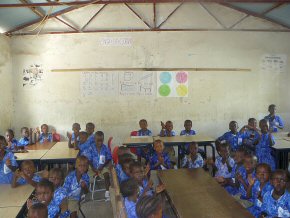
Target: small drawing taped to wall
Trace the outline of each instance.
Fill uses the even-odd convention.
[[[27,69],[23,69],[23,87],[28,86],[33,87],[37,85],[41,80],[42,82],[44,72],[42,66],[37,64],[31,64]]]

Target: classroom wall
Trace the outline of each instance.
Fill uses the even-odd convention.
[[[155,135],[160,131],[160,121],[173,120],[174,128],[178,132],[182,129],[184,119],[193,119],[193,127],[197,132],[204,133],[217,137],[228,129],[229,120],[237,120],[241,128],[249,117],[263,118],[267,113],[267,108],[270,103],[278,104],[278,111],[285,119],[288,131],[290,122],[289,89],[288,83],[289,79],[290,34],[285,32],[257,32],[239,31],[235,32],[217,31],[195,31],[193,32],[150,32],[104,33],[53,35],[25,36],[11,37],[11,49],[13,61],[14,107],[12,126],[16,129],[26,126],[33,127],[46,123],[56,127],[63,136],[70,129],[73,122],[79,122],[84,130],[86,122],[94,122],[98,130],[103,130],[107,137],[114,136],[114,144],[120,144],[131,131],[138,129],[138,121],[142,118],[146,118]],[[141,97],[136,96],[96,97],[84,98],[80,96],[80,72],[50,72],[51,69],[68,68],[96,68],[99,67],[115,68],[126,67],[170,67],[227,68],[250,68],[251,72],[189,72],[189,98],[158,98],[154,96]],[[260,70],[261,56],[268,54],[288,54],[288,67],[286,73],[265,73]],[[22,70],[32,64],[41,64],[45,70],[44,80],[36,88],[22,88]],[[103,47],[99,42],[101,37],[107,36],[120,37],[132,37],[132,47]],[[180,23],[185,20],[186,13],[181,10],[176,19],[169,20],[168,26]]]
[[[11,117],[13,113],[13,102],[12,81],[11,59],[10,50],[10,42],[9,38],[4,35],[0,34],[0,82],[1,80],[0,91],[0,135],[4,135],[5,134],[5,130],[11,126]]]

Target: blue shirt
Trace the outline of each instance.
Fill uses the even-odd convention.
[[[25,146],[29,145],[30,140],[28,139],[30,138],[24,137],[23,137],[19,139],[17,146]]]
[[[17,184],[22,185],[28,184],[26,179],[25,179],[22,177],[20,177],[19,179],[18,177]],[[42,178],[37,174],[34,174],[32,180],[33,181],[39,183]]]
[[[116,171],[119,182],[120,183],[130,178],[123,170],[120,164],[117,164],[116,167]]]
[[[272,197],[273,189],[272,191],[268,191],[264,196],[263,198],[263,202],[261,208],[262,211],[267,213],[268,216],[266,217],[285,217],[289,218],[290,216],[290,195],[288,191],[286,189],[285,192],[278,200],[276,200]]]
[[[181,147],[180,152],[181,155],[183,155],[187,153],[189,153],[189,151],[188,151],[190,143],[186,143],[184,146],[184,147],[185,148]],[[181,136],[185,135],[184,136],[194,135],[197,133],[193,130],[190,130],[189,132],[185,130],[182,130],[180,133]]]
[[[185,156],[182,161],[182,165],[183,169],[187,164],[187,168],[191,169],[194,168],[199,168],[203,167],[204,163],[204,161],[200,154],[198,153],[197,152],[197,157],[194,161],[191,159],[191,155],[190,154]]]
[[[258,142],[260,136],[258,132],[254,130],[248,129],[243,133],[244,138],[243,136],[243,144],[252,149],[254,149],[255,144],[253,143]]]
[[[244,166],[242,166],[238,169],[238,173],[241,175],[247,186],[249,186],[248,177],[248,175]],[[248,199],[247,196],[247,191],[245,187],[244,187],[242,183],[240,183],[239,187],[239,191],[241,195],[241,199]],[[251,174],[254,179],[256,177],[255,172],[254,170]],[[250,200],[252,201],[252,197]]]
[[[143,186],[139,186],[139,196],[142,196],[143,193],[145,188],[148,186],[148,180],[145,178],[144,180],[143,178],[142,185]],[[152,196],[153,195],[153,191],[150,189],[151,190],[147,191],[146,195],[148,196]]]
[[[81,143],[78,144],[79,152],[80,150],[79,155],[83,155],[84,151],[88,149],[88,147],[89,149],[91,145],[89,141],[87,139],[87,141],[81,144]]]
[[[127,214],[127,218],[138,218],[136,214],[136,203],[132,201],[128,200],[128,199],[126,196],[124,199],[124,202]]]
[[[7,159],[10,159],[11,163],[12,166],[16,167],[18,166],[14,155],[12,152],[10,152],[4,151],[6,152],[4,156],[3,160],[0,161],[0,184],[10,184],[12,181],[13,174],[11,170],[7,167],[6,162]]]
[[[264,133],[266,134],[262,134],[258,144],[257,143],[256,150],[256,155],[258,159],[258,163],[266,163],[271,166],[271,169],[274,170],[275,168],[275,162],[274,158],[271,154],[271,148],[269,143],[270,139],[270,134],[268,133]],[[273,146],[275,144],[275,140],[272,134],[271,137],[271,138],[273,142]]]
[[[196,131],[192,130],[189,131],[189,132],[185,130],[182,130],[180,133],[181,137],[183,135],[189,136],[190,135],[195,135],[196,133]]]
[[[227,164],[226,161],[223,165],[222,161],[222,157],[218,156],[220,157],[217,157],[215,161],[215,165],[217,169],[217,172],[215,176],[218,177],[228,178],[232,178],[232,171],[229,171],[228,166],[227,168]],[[235,162],[233,158],[229,157],[228,159],[229,165],[233,168],[235,164]]]
[[[154,167],[155,163],[156,165],[158,161],[158,156],[156,152],[155,151],[150,159],[150,169],[153,170],[158,170],[169,169],[171,168],[171,164],[170,159],[167,153],[163,152],[162,152],[161,156],[162,156],[164,160],[164,164],[167,166],[160,165],[156,167]]]
[[[234,134],[230,131],[223,134],[223,135],[218,138],[218,140],[222,142],[224,141],[229,144],[232,151],[236,151],[242,144],[244,136],[243,134],[238,132],[235,134]]]
[[[265,116],[264,120],[265,118],[268,122],[269,120],[269,127],[271,131],[272,129],[272,132],[278,132],[278,127],[276,126],[279,126],[283,128],[284,126],[284,124],[280,116],[276,115],[272,117],[270,114],[267,116]]]
[[[12,139],[11,142],[11,146],[10,147],[6,147],[7,152],[8,151],[11,151],[16,150],[18,143],[19,142],[15,139]]]
[[[145,165],[146,164],[150,161],[150,159],[151,157],[154,152],[154,148],[153,150],[152,145],[148,145],[145,147],[137,148],[137,155],[140,157],[144,158],[146,161]]]
[[[144,131],[141,129],[139,130],[138,131],[138,136],[152,136],[152,131],[148,129]]]
[[[39,137],[39,141],[42,145],[45,141],[52,142],[53,141],[53,137],[51,133],[48,133],[45,137],[44,133],[41,133]]]
[[[111,152],[110,151],[106,145],[102,144],[100,151],[100,154],[98,150],[98,148],[97,150],[95,143],[92,147],[91,145],[90,148],[84,151],[83,154],[85,156],[86,156],[95,169],[98,169],[99,167],[104,165],[106,161],[111,160],[112,160]]]
[[[165,135],[162,137],[171,136],[176,136],[176,132],[173,130],[170,132],[168,132],[165,128],[164,133]],[[160,137],[162,132],[163,131],[160,131]]]
[[[75,139],[75,135],[76,134],[72,133],[71,142],[74,143]],[[79,136],[78,136],[76,140],[77,142],[78,145],[80,141]]]
[[[95,144],[95,134],[94,133],[90,135],[87,140],[89,143],[89,144],[93,144],[91,145]]]
[[[81,181],[84,181],[86,184],[88,188],[89,186],[89,181],[90,179],[87,173],[84,173],[81,178],[79,182],[77,181],[76,170],[75,170],[68,174],[68,175],[65,180],[63,187],[66,189],[68,198],[70,198],[76,200],[80,200],[81,196]]]

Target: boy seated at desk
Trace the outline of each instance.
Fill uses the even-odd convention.
[[[14,151],[17,150],[18,141],[14,138],[14,131],[11,129],[7,129],[5,135],[6,140],[7,144],[7,145],[6,149],[10,151]]]
[[[254,118],[249,118],[248,121],[248,125],[245,125],[240,131],[243,135],[243,147],[246,149],[247,153],[255,154],[256,145],[258,144],[259,138],[259,131],[257,128],[257,120]]]
[[[39,142],[41,144],[52,142],[53,142],[53,137],[52,133],[49,133],[49,128],[47,124],[42,124],[41,127],[41,132],[38,126],[34,131],[34,132],[36,135],[37,142]]]
[[[104,133],[101,131],[97,131],[95,134],[95,142],[88,149],[83,152],[83,155],[87,157],[89,161],[90,167],[89,172],[88,172],[91,178],[95,176],[99,176],[101,178],[105,180],[105,189],[106,187],[105,197],[108,201],[110,197],[109,189],[110,185],[110,181],[109,168],[111,165],[112,158],[111,153],[107,146],[104,143]]]
[[[74,143],[75,149],[79,149],[79,155],[84,155],[82,154],[86,151],[85,150],[89,149],[91,145],[88,139],[88,133],[84,131],[81,131],[79,134],[79,143],[77,145],[75,144]]]
[[[161,126],[162,128],[159,135],[161,136],[159,137],[171,137],[176,136],[176,132],[173,129],[173,123],[172,121],[168,121],[164,124],[161,120]],[[168,153],[170,160],[173,165],[175,165],[177,161],[177,158],[175,156],[175,151],[173,146],[168,146],[163,150],[167,153]]]
[[[272,104],[268,106],[269,115],[265,116],[264,119],[266,119],[269,123],[269,130],[272,132],[278,132],[278,129],[282,129],[281,130],[284,128],[284,124],[283,121],[280,116],[276,114],[276,105]]]
[[[32,144],[32,133],[29,129],[28,127],[22,127],[21,130],[21,136],[22,136],[18,141],[18,145],[16,146],[21,147],[24,149],[27,146],[31,144]]]
[[[69,140],[68,142],[68,146],[69,148],[73,148],[77,147],[80,141],[79,135],[80,131],[81,128],[79,123],[75,123],[72,125],[72,129],[73,133],[71,133],[67,132],[67,136]]]
[[[94,134],[95,130],[95,126],[94,123],[90,122],[86,124],[86,131],[88,134],[88,140],[90,144],[94,144],[95,140],[95,136]]]
[[[191,169],[196,168],[202,168],[204,165],[204,161],[202,157],[198,152],[198,144],[195,142],[191,142],[189,145],[189,154],[184,156],[184,158],[182,160],[182,165],[181,163],[182,168],[187,168]]]

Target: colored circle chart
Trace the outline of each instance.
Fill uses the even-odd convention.
[[[162,72],[159,77],[159,78],[161,82],[161,83],[166,84],[171,82],[172,78],[171,73],[167,72]]]
[[[171,91],[170,87],[168,85],[164,84],[165,85],[161,85],[158,90],[160,96],[161,96],[165,97],[170,95]]]
[[[188,76],[186,72],[180,71],[182,72],[178,72],[176,75],[176,81],[179,83],[186,83],[188,79]]]
[[[183,97],[187,96],[188,92],[188,89],[186,85],[181,85],[183,84],[179,85],[176,87],[176,92],[178,96]]]

